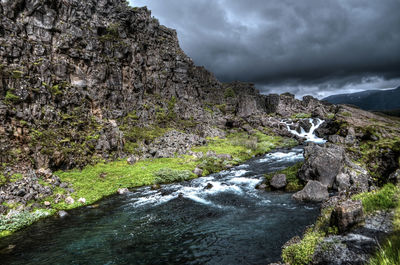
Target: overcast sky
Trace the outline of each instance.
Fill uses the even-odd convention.
[[[252,82],[264,93],[280,93],[288,91],[300,96],[310,94],[320,98],[328,95],[345,92],[352,92],[369,89],[385,89],[400,86],[400,0],[130,0],[132,6],[147,6],[162,24],[177,30],[181,46],[197,65],[202,65],[215,74],[220,81],[232,81],[236,80]]]

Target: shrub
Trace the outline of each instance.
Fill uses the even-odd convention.
[[[226,88],[224,95],[225,98],[229,98],[237,96],[236,95],[232,87],[227,87],[229,88]]]
[[[316,232],[308,231],[304,236],[301,242],[293,244],[283,249],[282,254],[282,258],[284,262],[293,265],[305,265],[310,262],[315,251],[315,248],[319,242],[323,240],[323,234]]]
[[[184,180],[188,180],[191,178],[192,174],[189,170],[176,170],[168,168],[165,168],[161,169],[155,173],[154,174],[155,178],[154,183],[157,184],[168,183],[186,181]]]

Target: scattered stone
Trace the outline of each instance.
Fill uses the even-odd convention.
[[[161,186],[158,184],[153,184],[151,187],[152,190],[157,190],[161,189]]]
[[[295,199],[299,201],[312,202],[321,202],[325,201],[329,199],[329,194],[326,186],[321,183],[317,181],[310,180],[302,190],[296,193],[292,196]]]
[[[117,193],[121,195],[125,194],[129,192],[129,189],[125,188],[119,188],[117,192]]]
[[[58,216],[61,218],[66,218],[64,217],[68,216],[68,213],[65,211],[62,210],[58,212]]]
[[[206,156],[207,157],[216,157],[216,152],[211,150],[209,151],[207,151]]]
[[[127,159],[127,163],[130,165],[132,165],[139,161],[139,157],[138,157],[134,155],[132,156],[131,156]]]
[[[44,204],[47,208],[48,207],[52,204],[48,201],[45,201]]]
[[[213,187],[214,186],[210,183],[207,183],[207,184],[204,189],[212,189]]]
[[[66,203],[68,204],[72,204],[76,201],[70,196],[68,196],[65,200]]]
[[[263,183],[259,184],[257,184],[255,188],[261,190],[265,190],[267,188],[267,184]]]
[[[331,225],[338,227],[340,233],[344,233],[343,232],[347,231],[354,226],[364,221],[364,217],[362,205],[361,201],[346,200],[346,201],[340,203],[336,207],[332,213],[331,218]]]
[[[193,173],[199,177],[201,177],[203,173],[203,170],[197,167],[193,170]]]
[[[0,215],[3,214],[4,214],[8,211],[8,207],[4,205],[0,204]]]
[[[223,160],[228,160],[228,161],[232,160],[232,156],[229,154],[217,154],[216,157]]]
[[[68,183],[62,182],[64,183],[61,183],[59,187],[64,189],[67,188],[68,188]]]
[[[79,198],[78,201],[79,203],[86,204],[86,199],[84,198]]]
[[[270,182],[270,186],[274,188],[275,189],[281,189],[285,187],[286,187],[287,183],[286,176],[285,174],[276,174],[278,175],[274,175]]]
[[[36,172],[39,177],[46,178],[50,178],[52,175],[53,174],[51,170],[47,168],[48,169],[42,168],[41,168],[36,171],[38,172]]]

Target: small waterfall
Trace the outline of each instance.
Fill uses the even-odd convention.
[[[317,137],[314,133],[316,129],[318,129],[325,121],[318,118],[316,119],[309,118],[308,121],[310,122],[311,126],[309,132],[306,132],[303,127],[300,127],[300,133],[295,130],[296,129],[291,129],[290,126],[293,125],[293,121],[292,123],[283,122],[286,126],[289,132],[295,135],[306,139],[306,142],[312,142],[316,143],[321,144],[325,143],[327,141],[325,139]],[[316,121],[316,123],[313,122]]]

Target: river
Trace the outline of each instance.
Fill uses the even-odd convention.
[[[133,264],[266,264],[280,259],[281,246],[293,236],[301,234],[307,226],[315,222],[319,212],[319,205],[303,204],[293,201],[290,193],[258,191],[254,187],[261,182],[264,173],[277,171],[303,160],[303,148],[297,147],[289,150],[280,150],[252,159],[237,167],[208,176],[177,184],[162,185],[162,189],[154,191],[147,187],[138,188],[126,194],[112,196],[101,201],[97,207],[86,207],[71,211],[68,217],[61,219],[54,217],[43,220],[0,241],[0,250],[10,245],[15,246],[11,251],[1,251],[0,258],[1,264]],[[204,189],[210,183],[211,189]]]

